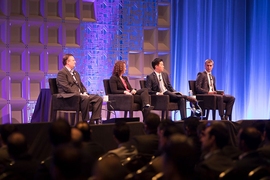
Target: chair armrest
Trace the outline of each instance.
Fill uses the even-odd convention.
[[[53,94],[52,97],[52,105],[51,105],[53,110],[65,110],[70,111],[68,110],[72,111],[79,110],[80,108],[80,103],[81,99],[80,95],[75,95],[68,98],[59,98],[58,94]]]
[[[134,102],[134,96],[130,95],[120,94],[110,94],[108,95],[109,99],[108,97],[109,100],[107,104],[107,108],[110,110],[115,110],[128,111],[132,110],[132,106]]]
[[[154,107],[154,110],[164,110],[168,108],[168,105],[170,101],[168,100],[170,99],[168,95],[151,95],[151,105],[155,106]]]

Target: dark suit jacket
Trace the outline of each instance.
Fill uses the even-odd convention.
[[[146,82],[146,87],[148,90],[149,94],[157,94],[155,93],[160,92],[159,81],[157,76],[155,72],[154,72],[149,75],[147,75]],[[165,86],[167,90],[173,92],[175,91],[172,86],[170,82],[168,74],[164,72],[161,72],[162,78]]]
[[[248,173],[254,169],[260,166],[262,166],[264,165],[269,167],[269,164],[266,159],[263,158],[258,151],[254,151],[252,152],[251,152],[245,156],[240,160],[235,163],[234,167],[236,174],[237,179],[248,179]]]
[[[145,134],[147,135],[142,135],[134,136],[131,140],[131,144],[132,144],[137,148],[138,152],[138,153],[143,154],[155,155],[158,149],[159,141],[158,135],[156,134]]]
[[[218,179],[219,174],[224,171],[228,169],[233,166],[233,161],[229,158],[224,155],[223,152],[219,151],[219,152],[212,155],[208,158],[204,160],[196,166],[195,171],[197,172],[198,178],[199,179]]]
[[[196,93],[199,94],[208,94],[208,93],[210,89],[210,87],[207,74],[206,71],[202,71],[204,72],[199,72],[197,76],[196,83]],[[214,89],[216,92],[215,78],[212,74],[213,79],[213,83]]]
[[[74,73],[73,73],[77,81],[77,84],[76,82],[69,71],[66,67],[64,67],[58,72],[56,82],[57,80],[58,91],[60,96],[64,98],[67,98],[72,96],[75,94],[79,94],[80,92],[81,90],[81,93],[87,92],[87,90],[81,81],[81,80],[80,76],[78,72],[74,70]],[[80,91],[79,90],[80,88]]]
[[[111,93],[114,94],[124,94],[124,90],[125,92],[126,90],[123,83],[122,82],[119,76],[112,75],[110,78],[109,82],[110,86]],[[125,81],[129,90],[132,91],[133,89],[130,84],[127,77],[126,76],[122,76],[122,77]]]

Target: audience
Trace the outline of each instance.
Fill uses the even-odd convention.
[[[82,180],[81,173],[81,166],[82,156],[80,150],[72,145],[73,144],[62,144],[64,145],[57,146],[53,154],[52,172],[52,176],[54,180]]]
[[[100,159],[97,163],[94,169],[94,176],[88,180],[124,180],[126,175],[127,175],[127,170],[123,167],[121,163],[121,159],[115,154],[109,154],[111,153],[107,154],[101,158]]]
[[[199,118],[195,117],[189,117],[185,119],[184,120],[184,127],[185,133],[192,141],[194,145],[195,151],[196,162],[199,162],[201,155],[201,142],[199,137],[197,133],[197,131],[200,121],[199,123]]]
[[[247,179],[248,177],[248,173],[252,170],[262,165],[269,166],[269,164],[260,154],[257,150],[262,140],[261,138],[261,134],[256,128],[252,127],[241,128],[238,134],[239,147],[240,149],[243,153],[239,156],[239,160],[235,163],[234,167],[236,174],[237,179]]]
[[[82,144],[82,138],[83,140],[82,133],[79,129],[78,129],[74,127],[72,128],[71,129],[71,141],[75,147],[81,148]]]
[[[262,147],[258,149],[261,154],[266,158],[269,160],[270,160],[270,121],[268,121],[265,126],[264,135],[265,142],[264,143],[263,147]]]
[[[157,129],[159,125],[160,121],[160,117],[156,114],[155,113],[151,113],[149,114],[148,114],[144,121],[145,135],[141,135],[135,136],[132,138],[131,143],[132,144],[137,148],[138,152],[138,153],[142,154],[155,155],[158,149],[159,139],[158,141]]]
[[[189,180],[193,179],[195,162],[196,160],[196,151],[194,146],[192,140],[188,138],[184,135],[178,134],[173,134],[168,140],[163,149],[164,150],[163,157],[163,167],[164,179],[167,180]]]
[[[83,159],[82,160],[82,166],[81,173],[82,171],[82,176],[86,178],[92,176],[92,171],[95,163],[97,162],[98,158],[102,156],[105,152],[103,147],[97,143],[93,142],[91,138],[92,131],[90,125],[86,122],[82,121],[76,124],[76,128],[81,131],[82,137],[82,141],[81,150]]]
[[[49,129],[49,135],[53,150],[50,156],[39,164],[28,152],[27,143],[25,136],[17,130],[15,126],[11,124],[5,124],[1,126],[1,135],[0,162],[1,164],[0,179],[16,179],[21,180],[36,179],[40,180],[44,179],[49,180],[95,180],[114,180],[131,179],[148,180],[157,178],[166,180],[217,179],[227,174],[231,175],[235,179],[248,179],[248,173],[260,166],[270,168],[270,122],[262,121],[254,123],[252,127],[243,127],[238,132],[238,147],[233,146],[229,137],[229,132],[225,123],[214,121],[201,121],[195,117],[191,117],[184,119],[183,125],[184,129],[181,128],[182,123],[176,123],[170,120],[164,120],[160,121],[160,117],[154,113],[149,113],[144,120],[144,128],[145,134],[141,135],[136,135],[130,138],[130,128],[127,123],[122,121],[116,123],[113,129],[113,136],[118,146],[118,148],[105,152],[103,147],[97,143],[93,142],[91,137],[92,133],[91,126],[86,122],[80,122],[72,129],[66,120],[60,119],[52,123]],[[137,169],[128,167],[126,162],[136,163],[140,165]],[[154,159],[144,161],[140,161],[140,156],[154,157]],[[260,148],[261,143],[264,139],[264,144]],[[260,132],[264,127],[264,133]]]
[[[38,167],[38,161],[37,161],[31,157],[31,156],[28,152],[27,144],[25,136],[22,133],[18,132],[13,132],[8,138],[7,144],[8,150],[8,152],[12,160],[12,162],[6,168],[5,173],[10,177],[5,179],[11,179],[26,180],[33,179]]]
[[[229,137],[228,134],[229,133],[226,127],[223,123],[219,122],[215,122],[208,125],[204,132],[203,132],[201,137],[202,147],[202,151],[204,152],[204,156],[202,158],[202,162],[198,163],[195,169],[198,175],[197,179],[217,179],[220,173],[231,167],[233,163],[231,159],[224,155],[221,149],[228,144]]]
[[[138,152],[135,146],[131,145],[128,141],[129,141],[130,134],[130,130],[128,125],[124,122],[120,122],[122,121],[116,123],[114,128],[113,131],[113,136],[115,140],[118,145],[118,148],[115,149],[108,152],[107,154],[114,154],[118,156],[120,158],[121,162],[123,162],[127,159],[125,158],[131,157],[138,154]]]
[[[15,132],[18,132],[18,130],[14,124],[4,124],[1,126],[0,135],[0,141],[1,145],[0,152],[0,167],[1,165],[0,173],[3,169],[3,168],[11,162],[11,159],[8,153],[7,144],[8,139],[9,135],[10,135]]]
[[[67,121],[63,119],[58,119],[58,120],[52,123],[49,129],[49,137],[51,144],[53,147],[53,149],[55,149],[59,146],[63,144],[70,143],[71,141],[71,128]],[[47,180],[52,179],[51,172],[52,156],[50,156],[45,159],[46,160],[41,161],[40,165],[36,174],[35,179],[40,180]]]

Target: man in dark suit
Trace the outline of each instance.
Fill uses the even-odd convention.
[[[196,99],[183,95],[180,93],[175,91],[172,86],[170,82],[168,74],[166,72],[162,72],[164,71],[164,67],[163,60],[160,58],[155,58],[152,62],[152,66],[154,70],[154,72],[147,76],[146,83],[146,87],[148,88],[149,94],[164,95],[169,95],[170,99],[170,101],[174,102],[178,102],[178,106],[181,114],[181,119],[187,118],[186,117],[186,99],[193,102],[196,102]]]
[[[103,99],[100,96],[87,93],[87,90],[81,81],[81,80],[80,76],[78,72],[74,70],[76,62],[74,56],[71,54],[67,54],[63,56],[63,64],[64,66],[58,73],[56,81],[57,81],[58,91],[61,97],[66,98],[67,98],[71,97],[76,94],[80,94],[81,96],[81,102],[80,107],[81,105],[82,120],[86,121],[90,120],[89,115],[89,106],[91,103],[93,108],[92,112],[91,123],[94,123],[94,121],[98,121],[101,117],[101,111]]]
[[[160,121],[160,117],[156,114],[155,113],[151,113],[147,115],[144,122],[145,132],[147,134],[134,136],[131,140],[131,144],[132,144],[137,148],[138,152],[138,153],[143,154],[152,155],[152,156],[156,154],[158,150],[159,140],[159,138],[157,134],[157,129],[159,125]]]
[[[235,99],[233,96],[229,95],[225,95],[224,93],[220,94],[217,94],[217,92],[215,82],[216,81],[214,76],[211,73],[212,70],[214,66],[214,61],[210,59],[206,59],[205,64],[205,71],[201,72],[198,73],[196,81],[196,93],[199,94],[208,94],[215,95],[217,99],[217,104],[219,112],[219,114],[221,118],[221,120],[228,120],[229,116],[231,115]],[[223,102],[226,103],[225,111],[226,109],[225,116],[224,115],[224,111]]]
[[[221,149],[227,145],[229,140],[228,130],[227,129],[224,123],[218,122],[211,122],[205,130],[201,135],[202,149],[204,155],[202,158],[204,159],[199,163],[198,163],[195,169],[197,173],[198,177],[195,179],[218,179],[219,174],[224,171],[233,166],[233,162],[230,157],[228,157],[223,153]]]
[[[261,155],[258,150],[257,150],[261,142],[261,135],[259,131],[256,128],[252,127],[241,128],[238,134],[238,138],[239,148],[243,153],[239,156],[239,160],[234,164],[234,168],[236,173],[235,177],[240,180],[243,179],[248,179],[248,176],[249,172],[260,166],[264,166],[269,167],[269,162],[262,156]]]

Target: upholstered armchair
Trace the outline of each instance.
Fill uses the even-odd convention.
[[[75,118],[75,122],[76,124],[79,120],[80,107],[80,103],[81,99],[80,100],[80,95],[75,95],[69,98],[61,98],[58,94],[58,90],[56,82],[56,78],[52,78],[48,79],[50,89],[52,97],[51,100],[50,121],[55,121],[57,118],[57,111],[59,111],[71,113],[76,113]]]
[[[216,96],[209,94],[197,94],[196,91],[196,84],[195,86],[196,81],[194,80],[189,80],[189,89],[192,90],[193,94],[194,95],[195,95],[203,112],[204,115],[206,109],[206,120],[208,120],[209,114],[211,109],[212,113],[212,117],[214,121],[216,118],[216,110],[218,110],[216,98]],[[223,102],[224,107],[226,106],[225,102],[224,104]],[[231,116],[230,115],[229,120],[231,120]]]

